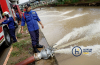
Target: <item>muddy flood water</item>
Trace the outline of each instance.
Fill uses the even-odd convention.
[[[41,29],[46,38],[49,45],[52,46],[55,44],[58,45],[57,48],[65,44],[70,44],[72,42],[73,44],[69,46],[62,48],[63,49],[67,49],[62,51],[57,51],[57,53],[55,55],[59,65],[100,65],[100,7],[45,7],[40,10],[41,9],[35,9],[37,12],[44,26],[44,29]],[[88,54],[81,54],[80,56],[76,57],[72,54],[72,48],[77,45],[82,48],[87,48],[92,49],[92,52]]]

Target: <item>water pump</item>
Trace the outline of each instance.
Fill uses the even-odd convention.
[[[21,62],[16,64],[17,65],[26,65],[35,61],[42,59],[47,59],[54,56],[54,51],[52,47],[47,47],[49,48],[44,48],[40,53],[36,53],[31,57],[30,57],[25,60]]]

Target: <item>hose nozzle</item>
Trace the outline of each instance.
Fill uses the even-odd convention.
[[[53,52],[54,54],[53,49],[52,47],[47,47],[49,48],[45,48],[39,53],[41,54],[41,58],[46,59],[50,58],[48,57],[53,57],[54,56]]]

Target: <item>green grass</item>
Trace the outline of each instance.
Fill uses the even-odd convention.
[[[31,44],[32,46],[31,41],[29,34],[24,33],[24,34],[19,33],[18,35],[17,33],[18,41],[20,41],[12,44],[13,48],[13,52],[12,50],[10,57],[12,59],[13,58],[20,57],[20,59],[17,58],[17,60],[9,60],[10,65],[14,65],[19,62],[26,59],[28,55],[29,56],[30,55],[29,52],[32,51]],[[24,31],[25,33],[27,29],[27,25],[25,25],[24,27]],[[24,56],[21,55],[24,54]]]
[[[12,52],[11,53],[11,57],[18,56],[22,53],[18,51],[14,51]]]
[[[22,34],[20,33],[16,35],[18,36],[16,37],[21,38],[22,36]]]
[[[22,41],[14,43],[13,46],[14,47],[18,47],[16,48],[23,49],[21,48],[27,45],[27,40],[22,40]]]
[[[13,46],[13,47],[17,47],[17,48],[21,49],[26,46],[27,46],[27,44],[30,40],[30,35],[28,34],[22,34],[20,33],[16,35],[18,36],[16,37],[21,38],[25,40],[22,40],[19,42],[14,43]],[[27,27],[26,23],[24,27],[24,32],[26,32],[27,28]],[[27,39],[24,38],[27,37]]]
[[[27,25],[25,24],[23,31],[26,31],[27,29]]]
[[[22,50],[25,50],[25,46],[26,48],[28,44],[32,44],[28,42],[30,42],[30,39],[26,39],[28,40],[23,40],[19,42],[17,42],[11,45],[15,48],[15,46],[18,50],[19,51],[14,51],[11,53],[11,57],[18,56],[23,53],[27,53]],[[32,50],[32,48],[29,48],[29,50]]]
[[[29,50],[32,50],[32,48],[29,48]]]
[[[26,57],[21,58],[17,61],[15,62],[11,61],[10,64],[13,65],[14,65],[22,61],[23,60],[27,59],[28,56],[24,56]]]

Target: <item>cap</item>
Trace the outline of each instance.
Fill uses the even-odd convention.
[[[26,8],[30,7],[30,4],[26,4],[25,7]]]

